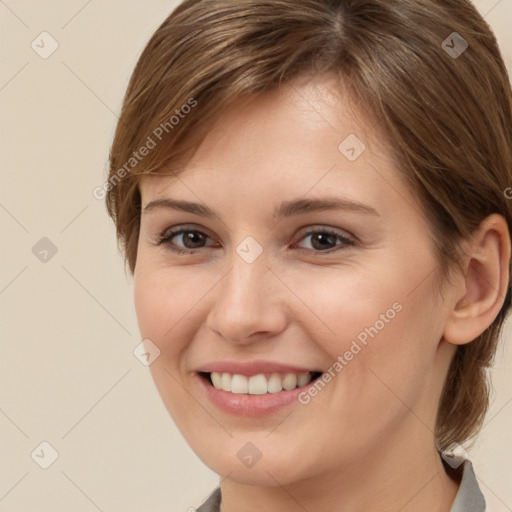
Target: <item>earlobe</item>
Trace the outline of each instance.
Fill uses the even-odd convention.
[[[459,275],[453,301],[445,326],[443,337],[447,342],[457,345],[465,344],[474,340],[492,324],[499,312],[505,300],[509,279],[511,248],[510,236],[507,224],[503,216],[496,214],[492,214],[483,221],[466,248],[464,262],[464,275]]]

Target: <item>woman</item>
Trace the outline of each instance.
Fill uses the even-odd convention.
[[[510,307],[510,230],[512,211],[505,191],[512,181],[512,95],[506,70],[491,29],[466,0],[208,0],[185,0],[159,27],[143,52],[131,78],[112,147],[106,202],[134,279],[136,312],[154,380],[164,403],[192,449],[222,480],[199,511],[399,511],[480,512],[486,508],[469,460],[453,455],[478,432],[488,406],[486,371],[494,355],[500,330]]]

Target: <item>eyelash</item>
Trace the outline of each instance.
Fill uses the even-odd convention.
[[[170,250],[178,254],[195,254],[205,247],[194,249],[184,249],[171,245],[171,239],[178,235],[191,232],[194,233],[198,233],[209,238],[207,234],[197,229],[192,229],[182,228],[170,232],[166,230],[159,235],[156,244],[158,246],[165,245]],[[328,254],[339,251],[356,244],[355,241],[348,238],[334,231],[327,228],[322,228],[320,229],[312,230],[305,233],[301,240],[309,236],[314,235],[319,233],[333,236],[339,239],[342,243],[331,249],[323,251],[311,249],[298,248],[299,251],[309,253],[314,252],[320,254]]]

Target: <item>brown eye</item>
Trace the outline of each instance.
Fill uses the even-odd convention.
[[[198,230],[188,229],[180,229],[173,231],[164,233],[159,240],[158,245],[163,245],[176,252],[181,253],[185,252],[189,253],[193,253],[195,250],[204,248],[206,242],[209,237],[208,235]],[[180,240],[181,240],[181,243],[175,242]]]
[[[331,252],[339,248],[341,249],[355,244],[355,242],[341,234],[324,228],[307,233],[302,239],[303,240],[310,238],[310,248],[306,248],[305,250],[312,250],[318,252]],[[340,240],[340,244],[336,242]],[[305,248],[298,246],[302,249]]]
[[[195,231],[185,231],[179,234],[183,235],[182,236],[182,240],[186,248],[193,249],[201,247],[204,242],[206,237],[203,233]]]

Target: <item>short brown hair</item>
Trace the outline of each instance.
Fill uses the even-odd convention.
[[[297,77],[335,74],[360,104],[368,108],[390,139],[401,170],[423,207],[430,226],[442,275],[447,277],[451,267],[460,261],[460,241],[470,236],[486,216],[498,212],[512,227],[512,208],[504,192],[512,183],[512,96],[508,74],[492,30],[468,0],[210,0],[185,0],[171,13],[148,42],[131,77],[110,154],[110,172],[105,203],[116,225],[118,241],[133,274],[136,263],[141,204],[139,186],[141,175],[156,173],[188,158],[226,107],[243,97],[253,98]],[[481,427],[490,400],[486,369],[492,364],[500,331],[511,306],[510,283],[502,309],[491,326],[472,342],[457,348],[447,377],[437,416],[436,439],[440,450],[453,442],[461,443],[473,437]],[[133,155],[145,146],[144,159]]]

